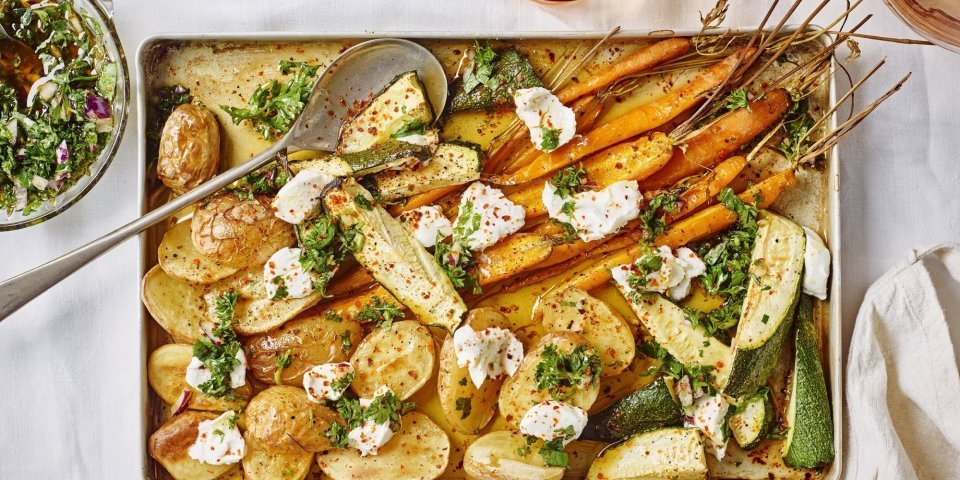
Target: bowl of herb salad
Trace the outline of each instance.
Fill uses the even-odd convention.
[[[38,64],[10,52],[0,57],[0,231],[17,229],[37,224],[69,208],[94,186],[110,164],[118,148],[126,122],[129,85],[127,66],[121,45],[110,16],[96,0],[0,0],[0,22],[7,31],[37,53]]]

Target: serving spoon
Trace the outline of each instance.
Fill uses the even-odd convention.
[[[446,103],[447,83],[443,68],[436,58],[425,48],[413,42],[400,39],[376,39],[363,42],[345,51],[333,61],[314,83],[309,100],[289,131],[280,140],[252,159],[223,173],[120,228],[45,264],[0,283],[0,322],[42,293],[86,264],[129,238],[166,219],[179,210],[214,193],[271,162],[277,153],[285,149],[290,151],[307,150],[334,151],[338,141],[342,122],[349,114],[349,108],[357,102],[367,101],[399,74],[416,70],[427,91],[428,97],[439,117]]]

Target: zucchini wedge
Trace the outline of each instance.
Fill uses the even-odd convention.
[[[738,398],[754,393],[766,383],[780,356],[792,322],[802,283],[805,245],[806,238],[803,230],[800,226],[784,217],[765,211],[758,223],[758,231],[751,257],[750,276],[753,280],[749,282],[736,334],[733,341],[734,353],[729,379],[724,389],[726,395]]]
[[[359,263],[364,266],[377,281],[418,317],[423,324],[444,328],[452,333],[459,324],[467,309],[463,301],[446,275],[437,264],[432,255],[395,219],[381,207],[376,205],[372,195],[352,178],[344,179],[340,187],[333,190],[324,197],[323,204],[328,213],[338,218],[345,229],[356,226],[363,235],[363,243],[353,254]],[[365,198],[370,208],[361,207],[356,198]]]
[[[727,423],[729,429],[737,443],[745,450],[749,451],[757,447],[766,437],[773,420],[774,412],[768,389],[764,388],[758,392],[743,399],[737,407],[736,411],[730,417]]]
[[[373,178],[381,199],[391,201],[439,188],[464,184],[479,180],[483,164],[483,154],[477,145],[465,143],[441,143],[429,163],[420,168],[412,170],[393,170],[377,173]]]
[[[341,128],[338,153],[343,154],[360,152],[371,148],[390,139],[392,135],[409,123],[419,123],[428,126],[434,121],[434,113],[425,89],[416,71],[410,71],[399,75]]]
[[[361,176],[378,172],[412,162],[420,162],[429,160],[434,155],[429,147],[405,142],[393,139],[388,139],[365,150],[340,154],[340,160],[349,166],[355,176]]]
[[[729,374],[732,356],[732,350],[717,339],[708,335],[701,329],[695,327],[686,319],[683,309],[661,295],[654,293],[644,294],[636,299],[631,299],[626,288],[618,285],[619,289],[628,302],[631,308],[656,341],[680,362],[685,365],[696,364],[714,367],[714,387],[722,388]]]
[[[617,446],[607,450],[593,463],[587,476],[588,480],[602,480],[665,479],[683,480],[706,479],[708,472],[704,450],[699,431],[695,429],[683,428],[667,428],[637,435]]]
[[[811,297],[804,295],[800,302],[797,315],[796,342],[796,353],[786,417],[788,431],[782,447],[783,460],[788,466],[800,468],[812,468],[833,460],[835,455],[831,408],[827,393],[826,381],[823,373],[812,315],[813,302]]]
[[[500,52],[494,63],[491,79],[496,88],[491,88],[487,85],[478,85],[469,92],[465,91],[462,80],[458,80],[453,86],[453,94],[450,103],[450,111],[454,112],[474,110],[488,108],[497,108],[514,107],[514,92],[519,89],[538,87],[544,86],[528,59],[516,50],[511,48]]]
[[[587,425],[579,438],[585,440],[618,441],[638,434],[671,426],[678,426],[682,423],[683,411],[668,381],[662,377],[630,394],[600,412],[590,415]]]

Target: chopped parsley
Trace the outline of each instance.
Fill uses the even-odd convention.
[[[279,355],[276,360],[276,368],[275,372],[274,377],[275,384],[280,385],[282,384],[282,371],[291,365],[293,358],[289,350],[287,350]]]
[[[568,398],[585,385],[592,385],[598,382],[602,366],[602,362],[596,350],[586,345],[579,345],[569,354],[560,353],[555,345],[546,345],[542,353],[540,361],[535,370],[535,385],[538,390],[548,389],[553,397],[558,400],[564,400]]]
[[[228,397],[233,395],[230,379],[233,368],[238,362],[236,356],[240,349],[241,345],[233,329],[233,323],[236,305],[240,294],[231,290],[220,295],[216,300],[214,307],[214,311],[219,323],[212,333],[217,342],[210,338],[200,338],[193,345],[193,356],[200,360],[211,373],[211,379],[198,385],[199,390],[206,395],[217,398]]]
[[[340,263],[348,253],[358,248],[357,243],[364,239],[355,226],[343,230],[336,220],[326,215],[319,215],[310,221],[305,230],[305,234],[301,235],[301,246],[300,263],[304,271],[313,275],[313,284],[317,291],[323,295],[330,280]]]
[[[288,131],[308,100],[319,66],[299,62],[280,60],[279,69],[284,76],[293,73],[293,77],[285,83],[274,80],[259,86],[249,98],[247,108],[240,108],[222,105],[221,108],[230,115],[234,124],[238,125],[245,120],[250,122],[259,134],[266,139],[277,139]]]
[[[367,210],[371,210],[373,207],[372,203],[362,193],[358,193],[354,198],[355,203],[361,208]]]
[[[745,109],[750,110],[749,101],[749,92],[746,87],[742,87],[742,88],[734,90],[727,95],[724,102],[724,107],[727,111],[731,111],[739,109]]]
[[[473,59],[465,69],[463,77],[463,89],[467,94],[480,85],[485,85],[492,89],[496,89],[498,86],[494,77],[494,66],[498,56],[487,41],[477,41],[475,45],[474,55]]]
[[[630,272],[627,277],[627,282],[630,289],[629,295],[631,300],[638,301],[643,292],[647,290],[649,281],[648,277],[651,273],[661,270],[663,259],[659,254],[658,250],[653,245],[649,244],[642,244],[642,253],[634,263]]]
[[[287,172],[278,164],[272,162],[271,164],[253,173],[247,175],[233,184],[228,190],[245,200],[251,200],[260,195],[272,195],[277,193],[289,180]]]
[[[340,323],[344,320],[343,317],[338,314],[335,310],[331,309],[327,309],[324,313],[324,319],[333,322]]]
[[[333,422],[325,433],[325,437],[329,439],[332,446],[339,448],[346,448],[348,445],[348,430],[339,423],[337,422]]]
[[[564,451],[564,442],[575,437],[575,432],[573,426],[568,426],[564,428],[556,430],[557,437],[552,440],[546,442],[539,448],[538,452],[544,461],[549,466],[567,468],[570,466],[568,454]]]
[[[560,238],[563,243],[572,243],[578,239],[578,232],[576,228],[572,224],[555,219],[552,219],[553,224],[559,227],[564,231]],[[567,204],[563,205],[566,206]]]
[[[389,422],[391,430],[398,431],[401,425],[400,421],[401,416],[415,409],[417,404],[410,402],[403,402],[391,392],[387,392],[375,397],[368,408],[363,411],[363,420],[371,419],[378,424]]]
[[[777,148],[788,160],[793,160],[802,155],[809,146],[811,140],[809,134],[815,123],[813,117],[809,114],[807,98],[793,104],[787,114],[785,123],[783,125],[785,136],[781,141]]]
[[[427,126],[422,119],[417,118],[406,122],[394,133],[390,135],[390,137],[396,139],[412,135],[423,135],[426,131]]]
[[[451,243],[443,242],[439,233],[434,251],[435,260],[450,280],[453,286],[458,289],[463,289],[478,295],[481,291],[478,276],[479,272],[476,266],[476,260],[468,245],[468,238],[481,229],[482,215],[478,212],[473,212],[473,204],[468,202],[461,206],[453,230]]]
[[[360,321],[372,323],[386,330],[390,329],[394,321],[402,318],[404,314],[402,309],[394,303],[386,301],[375,295],[372,300],[372,304],[365,307],[356,317]]]
[[[348,354],[352,351],[353,345],[352,347],[351,332],[348,328],[342,332],[341,337],[341,347],[344,353],[348,353]]]
[[[560,130],[547,127],[541,127],[541,150],[548,152],[555,150],[559,147],[559,138]]]
[[[568,167],[556,173],[550,180],[551,185],[556,188],[556,194],[563,199],[572,198],[580,189],[586,177],[586,172],[582,165],[578,165]]]
[[[354,372],[349,372],[344,376],[336,380],[331,383],[331,391],[337,394],[342,394],[347,389],[354,379]]]
[[[269,298],[272,300],[277,300],[286,298],[289,295],[288,290],[285,284],[284,276],[276,276],[270,281],[278,287],[274,295]]]
[[[668,214],[676,214],[679,210],[678,195],[671,193],[662,193],[655,196],[647,202],[647,206],[641,213],[639,217],[643,227],[643,237],[645,241],[651,242],[658,236],[664,233],[667,227],[667,223],[666,218]]]
[[[649,369],[644,375],[660,374],[678,380],[687,375],[694,390],[701,389],[708,394],[715,394],[717,390],[713,387],[714,377],[713,372],[716,367],[694,363],[685,365],[672,356],[669,352],[654,340],[649,340],[640,346],[641,351],[648,357],[658,360],[658,365]]]
[[[455,407],[456,411],[462,412],[461,419],[466,419],[471,413],[472,408],[471,401],[470,397],[461,397],[456,399],[455,403]]]

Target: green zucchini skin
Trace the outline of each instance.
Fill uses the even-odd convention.
[[[428,164],[415,170],[394,170],[380,172],[373,176],[376,186],[381,198],[388,202],[438,188],[469,183],[480,179],[484,156],[478,145],[461,142],[446,142],[441,144]]]
[[[479,85],[469,92],[464,91],[462,81],[457,81],[452,87],[454,93],[450,102],[450,112],[456,112],[492,108],[502,108],[514,106],[513,94],[516,90],[544,86],[528,59],[513,48],[500,52],[494,64],[493,78],[500,86],[494,90],[485,85]]]
[[[728,420],[728,427],[735,440],[746,451],[753,450],[767,437],[774,418],[774,412],[768,389],[761,389],[760,391],[745,398]],[[760,403],[759,417],[747,418],[750,413],[746,408]],[[759,428],[752,431],[746,429],[750,426],[759,424]]]
[[[783,444],[783,460],[789,466],[796,468],[812,468],[832,461],[835,456],[832,415],[813,320],[813,299],[805,294],[799,305],[796,323],[796,352],[794,372],[790,390],[791,394],[787,414],[788,435]]]
[[[740,398],[753,392],[765,385],[781,354],[790,330],[795,310],[795,306],[789,309],[774,335],[761,348],[750,350],[740,349],[735,352],[731,373],[723,393],[734,398]]]
[[[628,395],[602,411],[590,416],[587,425],[579,438],[589,440],[617,441],[639,434],[669,426],[681,426],[683,415],[682,408],[663,378],[659,378],[650,384]]]
[[[339,158],[349,164],[355,175],[364,175],[380,171],[406,162],[412,159],[420,161],[425,161],[431,158],[432,152],[428,147],[409,143],[393,139],[389,139],[377,144],[366,150],[341,154]]]

